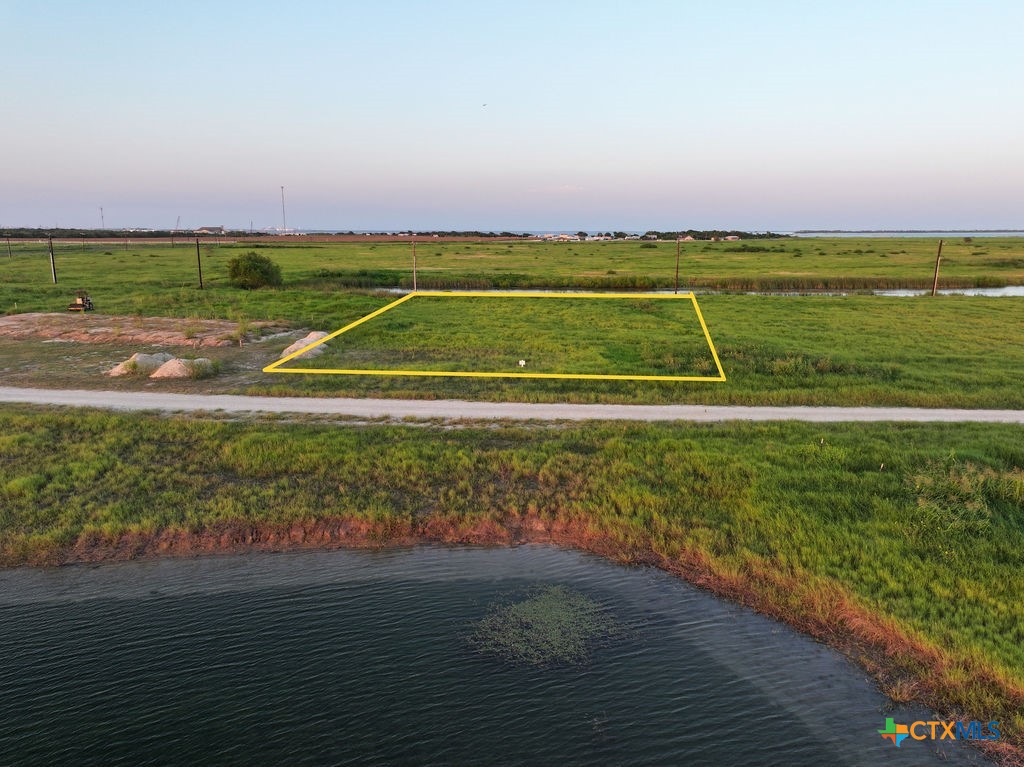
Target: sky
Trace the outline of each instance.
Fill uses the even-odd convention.
[[[1024,45],[1024,4],[1018,0],[842,2],[525,0],[210,2],[0,0],[0,148],[0,227],[154,227],[223,225],[234,228],[282,227],[281,186],[288,228],[347,230],[564,230],[1024,228]]]

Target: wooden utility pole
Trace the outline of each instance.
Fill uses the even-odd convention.
[[[676,244],[676,254],[675,277],[675,285],[674,292],[678,295],[679,281],[680,250],[680,239],[677,235]]]
[[[50,261],[52,278],[53,284],[57,285],[57,278],[52,240],[52,237],[48,237],[48,241],[49,257]]]
[[[199,288],[203,290],[203,281],[199,239],[197,236],[195,239],[197,261],[199,280]]]
[[[934,297],[937,293],[942,248],[943,244],[943,240],[940,239],[938,247],[938,251],[935,264],[935,268],[933,282],[931,294]]]
[[[417,289],[417,267],[416,246],[416,242],[413,238],[412,243],[413,274],[413,291],[415,292]]]
[[[9,260],[13,258],[10,240],[9,236],[6,237],[7,247],[9,256]]]

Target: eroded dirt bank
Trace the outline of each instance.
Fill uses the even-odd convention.
[[[49,552],[28,564],[53,565],[118,561],[165,556],[179,557],[260,551],[275,552],[303,549],[373,548],[433,543],[507,546],[531,543],[553,544],[591,552],[624,564],[656,566],[705,589],[778,619],[842,652],[868,671],[890,698],[923,702],[947,719],[988,719],[990,711],[970,711],[963,703],[962,679],[967,678],[991,692],[1009,711],[1024,710],[1024,690],[980,663],[966,663],[919,639],[893,621],[862,606],[836,586],[824,587],[780,570],[770,562],[734,569],[698,551],[685,550],[672,554],[662,552],[655,542],[623,531],[598,528],[576,519],[545,519],[532,515],[509,515],[501,520],[467,521],[435,517],[415,521],[397,520],[372,521],[358,518],[330,518],[280,525],[237,522],[216,525],[200,531],[168,530],[154,534],[130,533],[111,540],[97,534],[85,535],[68,548]],[[1005,733],[1002,741],[981,743],[978,747],[1003,767],[1024,766],[1024,746],[1019,733]]]
[[[282,329],[281,324],[264,321],[250,321],[240,330],[239,323],[223,320],[120,316],[89,313],[37,313],[0,316],[0,338],[45,340],[86,343],[122,343],[156,345],[173,345],[203,347],[237,345],[239,340],[250,340],[253,333]]]

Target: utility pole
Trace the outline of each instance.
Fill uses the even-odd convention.
[[[100,207],[101,221],[101,229],[105,230],[105,224],[104,211],[102,206]]]
[[[416,246],[416,242],[413,238],[412,243],[413,274],[413,291],[415,292],[417,289],[417,269]]]
[[[203,281],[199,239],[197,236],[195,239],[197,261],[199,280],[199,288],[203,290]]]
[[[286,214],[285,203],[284,187],[283,184],[280,188],[281,192],[282,218],[283,229],[282,227],[283,234],[287,232]]]
[[[48,237],[48,241],[49,257],[50,261],[52,278],[53,284],[57,285],[57,278],[52,240],[52,237]]]
[[[931,292],[931,296],[936,296],[938,287],[939,273],[943,240],[940,239],[938,247],[938,251],[936,259],[932,290]]]
[[[674,293],[678,295],[679,281],[680,250],[680,239],[677,234],[676,243],[676,254],[675,277],[675,282]]]
[[[7,235],[6,240],[9,257],[9,260],[13,258],[11,247],[10,237],[8,236]]]

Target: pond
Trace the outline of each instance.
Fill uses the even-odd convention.
[[[655,569],[622,567],[594,556],[540,545],[511,548],[422,547],[380,551],[305,552],[165,560],[54,569],[0,570],[0,764],[224,764],[651,765],[712,764],[861,765],[986,764],[973,749],[959,743],[906,742],[898,749],[878,735],[888,716],[904,722],[932,718],[926,710],[892,705],[849,661],[804,636],[741,607],[725,602]],[[600,636],[579,636],[584,652],[543,663],[496,653],[472,640],[488,617],[539,594],[565,595],[600,612]]]

